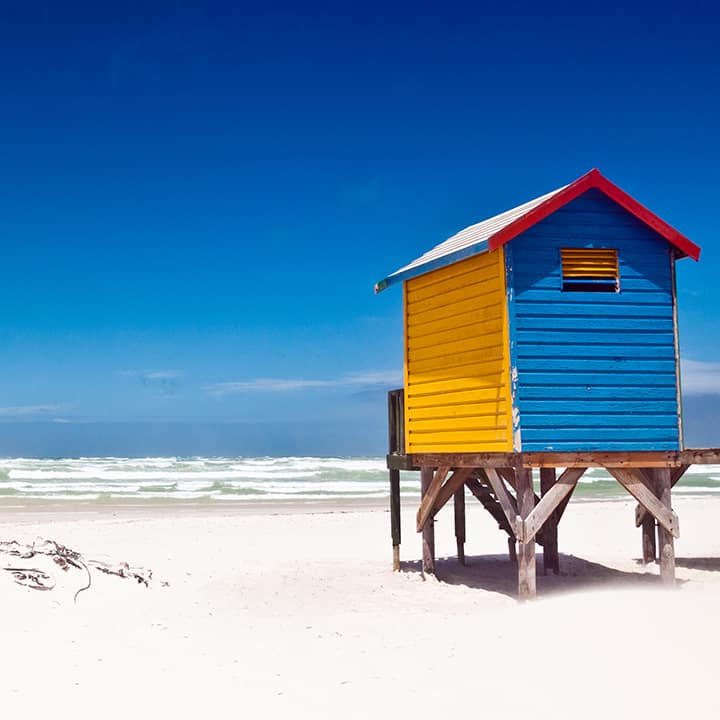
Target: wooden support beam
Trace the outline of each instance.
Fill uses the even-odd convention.
[[[658,531],[659,544],[658,549],[661,580],[666,584],[675,586],[675,558],[673,532],[659,522]],[[662,505],[668,512],[672,513],[671,502],[671,474],[669,468],[660,468],[655,471],[656,491]]]
[[[425,571],[434,574],[434,517],[451,497],[455,495],[455,525],[459,560],[464,564],[465,521],[464,510],[464,482],[471,475],[471,470],[463,468],[458,470],[449,478],[445,481],[450,469],[446,467],[440,467],[430,476],[431,469],[424,468],[421,472],[421,482],[422,500],[417,516],[417,531],[423,533],[423,569],[433,567]],[[457,499],[460,493],[463,493],[461,500]],[[425,475],[423,480],[423,471]]]
[[[532,467],[631,467],[664,467],[682,464],[680,453],[673,451],[592,451],[588,452],[524,453],[520,462],[525,466]]]
[[[426,522],[422,529],[422,569],[425,574],[435,574],[435,550],[434,521]],[[427,496],[428,491],[433,481],[435,474],[432,467],[423,467],[420,472],[421,478],[421,495],[423,499]]]
[[[515,469],[511,467],[506,468],[497,468],[498,473],[516,493],[517,490]],[[545,540],[543,536],[543,531],[541,530],[536,538],[536,542],[542,545],[544,545]],[[534,492],[534,500],[536,505],[539,504],[541,498]]]
[[[457,470],[448,478],[440,489],[435,500],[432,510],[432,516],[434,517],[457,491],[459,488],[463,488],[465,482],[472,472],[470,468],[462,468]]]
[[[534,539],[527,541],[523,537],[518,544],[518,595],[520,600],[526,600],[536,597],[536,576],[535,543]],[[535,506],[532,482],[532,470],[523,468],[516,471],[517,488],[517,506],[520,518],[520,524],[524,525],[526,520],[533,510]]]
[[[417,453],[406,456],[413,467],[430,466],[437,467],[441,466],[478,468],[485,467],[503,468],[508,467],[617,467],[621,468],[634,467],[677,467],[683,465],[708,464],[720,464],[720,448],[708,448],[677,451],[664,451],[552,452],[507,453],[503,452],[477,453]]]
[[[683,465],[671,469],[671,487],[674,487],[691,465]],[[635,513],[635,517],[636,527],[643,525],[647,512],[647,510],[640,504],[636,506]],[[646,477],[651,477],[653,486],[655,481],[652,475],[653,469],[647,467],[645,474]]]
[[[570,492],[559,505],[556,511],[558,526],[561,520],[568,505],[577,486],[578,485],[574,485]]]
[[[416,528],[417,532],[421,532],[428,519],[432,517],[434,505],[446,477],[450,470],[450,467],[439,467],[434,473],[428,486],[422,494],[421,504],[418,510],[416,518]],[[424,467],[421,473],[427,469]]]
[[[400,455],[393,453],[386,455],[386,462],[388,469],[407,470],[412,470],[419,471],[420,467],[414,465],[411,456],[407,455]]]
[[[508,491],[502,479],[494,468],[485,468],[482,473],[489,483],[503,510],[510,526],[517,537],[518,535],[518,525],[517,521],[518,515],[518,505],[516,501]],[[529,490],[532,492],[532,485]]]
[[[524,527],[521,540],[525,541],[534,540],[536,535],[561,502],[573,489],[586,468],[567,468],[536,507],[535,505],[524,521]]]
[[[544,541],[543,546],[543,571],[546,576],[549,570],[558,576],[559,572],[559,562],[557,532],[557,513],[555,509],[550,515],[546,521],[543,528]],[[541,499],[546,497],[556,482],[556,468],[540,468],[540,479]]]
[[[636,468],[625,468],[607,467],[608,472],[615,477],[636,500],[647,509],[663,527],[675,537],[679,537],[679,524],[677,516],[669,507],[665,506],[647,486],[643,476]],[[667,476],[669,485],[669,475],[668,471]]]
[[[646,512],[642,524],[642,561],[646,564],[655,562],[656,558],[656,550],[655,533],[656,523],[654,517]]]
[[[390,488],[390,503],[391,531],[393,550],[393,570],[400,571],[400,558],[401,530],[400,484],[400,474],[398,470],[389,470]]]
[[[515,469],[511,467],[496,468],[497,472],[513,490],[516,490],[516,480]]]
[[[507,483],[515,492],[516,490],[516,477],[514,468],[496,468],[498,473]],[[540,502],[540,497],[534,492],[535,504],[537,504]]]
[[[499,528],[508,534],[513,543],[515,542],[515,533],[504,512],[496,500],[488,487],[480,483],[476,478],[471,476],[466,481],[466,486],[498,523]]]
[[[642,556],[642,563],[647,564],[656,561],[656,522],[654,517],[649,513],[645,509],[642,505],[638,504],[635,511],[636,521],[636,526],[641,526]],[[648,488],[653,494],[657,495],[655,477],[655,470],[652,468],[641,468],[640,470],[644,478],[645,483]]]
[[[464,546],[466,538],[465,495],[465,487],[463,483],[454,493],[454,519],[456,543],[458,560],[461,565],[465,565],[465,559]]]
[[[519,454],[515,453],[491,452],[489,453],[425,453],[411,454],[412,462],[416,465],[430,465],[434,466],[447,465],[457,468],[462,467],[476,468],[485,467],[513,467],[519,458]]]
[[[680,451],[678,454],[679,463],[672,464],[684,464],[688,465],[705,464],[720,464],[720,448],[704,448],[700,449],[688,449]]]

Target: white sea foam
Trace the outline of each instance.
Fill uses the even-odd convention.
[[[271,499],[371,498],[388,496],[388,475],[384,458],[250,457],[183,458],[167,457],[124,458],[122,457],[53,459],[11,458],[0,459],[0,498],[42,498],[82,500],[109,498],[149,498],[246,500]],[[675,489],[676,494],[720,493],[720,465],[692,467]],[[591,468],[582,476],[575,497],[621,497],[624,493],[615,480],[600,468]],[[419,477],[417,473],[401,473],[401,493],[416,498],[419,493]]]

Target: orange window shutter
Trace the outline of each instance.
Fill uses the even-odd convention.
[[[617,290],[619,281],[619,272],[617,249],[571,248],[562,248],[561,254],[563,290],[581,290],[598,289]]]

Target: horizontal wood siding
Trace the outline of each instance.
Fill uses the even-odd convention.
[[[673,316],[672,254],[668,243],[597,190],[590,190],[512,241],[512,276],[516,365],[518,374],[517,397],[523,451],[638,450],[679,450],[679,426]],[[617,248],[620,292],[562,291],[561,248]]]
[[[408,453],[506,451],[512,450],[508,347],[503,254],[501,250],[479,255],[407,281],[405,287],[405,394],[406,448]]]

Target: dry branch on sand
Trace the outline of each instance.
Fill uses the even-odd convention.
[[[65,572],[76,570],[84,571],[86,578],[86,585],[78,589],[73,597],[75,602],[80,593],[90,588],[92,584],[92,570],[123,578],[130,578],[147,587],[152,578],[152,570],[131,567],[127,562],[112,564],[97,560],[85,558],[82,554],[53,540],[40,539],[31,544],[24,544],[17,541],[0,541],[0,555],[25,561],[44,556],[50,558],[59,569]],[[55,576],[39,567],[25,567],[35,563],[24,563],[16,565],[11,560],[9,565],[3,564],[0,569],[10,573],[17,584],[37,590],[46,591],[52,590],[56,586]]]

